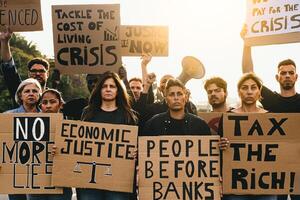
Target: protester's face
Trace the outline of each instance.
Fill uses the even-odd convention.
[[[185,90],[182,88],[178,86],[173,86],[169,88],[166,95],[166,102],[168,106],[171,111],[177,111],[184,110],[184,109],[186,102],[186,97]]]
[[[278,75],[277,73],[276,78],[280,85],[282,89],[287,90],[293,89],[297,80],[298,75],[296,74],[296,70],[295,66],[291,65],[281,65],[278,70]]]
[[[207,90],[206,88],[209,103],[213,108],[218,107],[224,105],[226,100],[227,94],[224,90],[223,88],[219,87],[215,84],[214,83],[209,85],[208,84]]]
[[[142,83],[139,81],[131,81],[129,84],[131,90],[134,96],[134,99],[137,100],[140,98],[140,95],[142,91],[143,87]]]
[[[165,93],[164,95],[165,91],[165,88],[166,84],[169,79],[174,78],[170,75],[166,75],[162,77],[160,81],[160,84],[159,89],[163,94],[165,97]]]
[[[127,72],[125,67],[121,66],[119,69],[118,74],[121,80],[124,80],[122,79],[127,78]]]
[[[29,71],[29,77],[32,78],[36,79],[40,83],[42,87],[44,87],[47,81],[48,77],[48,72],[47,70],[43,65],[39,64],[34,64]]]
[[[112,78],[108,78],[110,79],[105,80],[103,85],[102,86],[101,93],[102,101],[115,101],[117,96],[117,87],[114,80]]]
[[[40,93],[40,89],[34,84],[30,84],[26,85],[23,89],[21,93],[21,97],[20,97],[23,103],[24,104],[29,105],[33,105],[38,103]]]
[[[52,93],[52,92],[48,92],[44,94],[41,100],[41,108],[42,112],[47,113],[58,113],[60,110],[62,106],[62,104],[55,94]]]
[[[243,104],[249,105],[256,104],[257,100],[259,100],[261,93],[261,92],[258,86],[254,80],[250,79],[247,79],[249,80],[244,81],[240,87],[239,90],[239,95]]]

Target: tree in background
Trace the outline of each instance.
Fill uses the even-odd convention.
[[[54,82],[53,79],[58,77],[52,77],[53,75],[54,64],[54,60],[50,59],[45,56],[37,49],[36,45],[31,42],[29,42],[22,36],[18,34],[13,34],[13,35],[10,41],[11,49],[14,60],[18,71],[20,75],[23,80],[28,77],[28,72],[27,65],[28,61],[36,57],[42,57],[48,60],[50,64],[50,76],[48,80],[47,86],[51,88],[54,86],[60,91],[61,91],[65,100],[67,101],[71,99],[83,97],[83,98],[88,97],[89,94],[87,88],[85,80],[85,75],[80,75],[60,76],[60,79]],[[2,112],[12,108],[13,105],[8,91],[5,85],[2,74],[0,72],[0,112]]]

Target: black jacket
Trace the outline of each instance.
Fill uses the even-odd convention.
[[[141,95],[138,101],[136,102],[134,108],[133,106],[134,111],[135,109],[139,114],[140,127],[143,128],[146,122],[154,116],[154,115],[162,113],[167,111],[168,110],[168,106],[164,100],[162,101],[151,103],[150,104],[148,98],[148,94],[141,93]],[[191,114],[197,115],[197,111],[196,107],[192,102],[188,101],[185,106],[185,107],[186,112],[193,113]]]
[[[165,135],[169,135],[169,130],[172,125],[171,121],[172,122],[169,111],[162,113],[156,115],[146,122],[146,124],[143,130],[140,135],[143,136],[150,136]],[[178,135],[211,135],[210,129],[205,121],[203,120],[199,117],[190,113],[186,112],[185,114],[184,121],[183,133],[178,133]]]

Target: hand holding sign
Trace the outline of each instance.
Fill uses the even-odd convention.
[[[248,31],[247,24],[244,24],[242,29],[240,33],[241,38],[244,40],[246,35]]]
[[[53,156],[56,154],[57,150],[57,146],[53,145],[52,147],[51,154]]]
[[[143,67],[147,67],[147,66],[150,62],[152,58],[152,57],[151,53],[145,53],[147,54],[142,54],[141,58],[142,60],[141,66]]]
[[[8,42],[10,40],[13,33],[9,27],[7,26],[5,26],[5,29],[1,32],[0,33],[0,38],[1,42]]]
[[[225,150],[228,148],[229,144],[230,143],[228,139],[224,137],[223,136],[220,140],[219,146],[220,150],[224,151]]]

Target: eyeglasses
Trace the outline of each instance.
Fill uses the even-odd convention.
[[[34,74],[39,73],[45,73],[48,71],[45,69],[30,69],[29,72],[32,73],[36,73]]]

